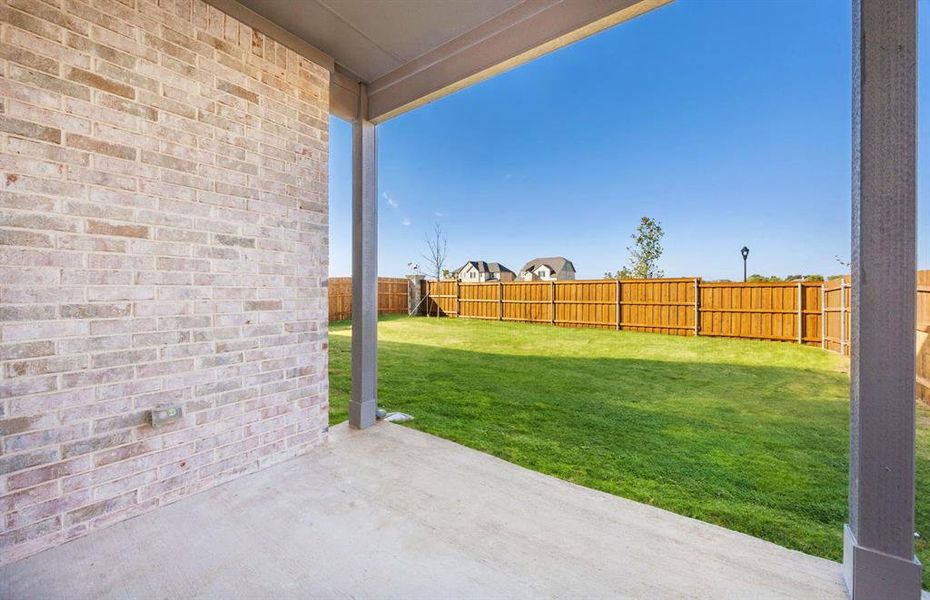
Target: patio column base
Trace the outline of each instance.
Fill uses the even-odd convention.
[[[844,527],[844,541],[843,576],[851,600],[919,600],[921,596],[922,574],[921,562],[915,557],[909,560],[894,556],[859,545],[850,527],[847,523]]]
[[[349,406],[349,422],[352,427],[358,429],[364,429],[372,426],[376,423],[377,399],[370,399],[360,402],[350,401]]]

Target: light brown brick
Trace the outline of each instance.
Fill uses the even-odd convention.
[[[129,315],[131,311],[131,304],[107,304],[95,303],[74,305],[76,304],[62,305],[60,308],[61,317],[65,319],[83,319],[106,318],[115,318]]]
[[[61,139],[61,130],[56,128],[48,127],[3,115],[0,115],[0,130],[12,134],[53,143],[60,143]]]
[[[59,65],[58,61],[42,56],[23,48],[0,42],[0,58],[5,59],[23,66],[47,73],[53,76],[57,76],[59,71]]]
[[[80,440],[63,444],[61,450],[63,458],[69,458],[80,455],[98,451],[128,443],[132,441],[132,432],[126,430],[118,432]]]
[[[151,234],[150,228],[145,226],[126,224],[108,222],[96,220],[88,220],[86,226],[86,232],[90,234],[115,236],[141,238],[149,238]]]
[[[41,450],[10,455],[8,456],[0,456],[0,475],[15,472],[49,463],[58,459],[59,455],[58,450],[54,448],[47,448]]]
[[[54,239],[49,235],[28,230],[8,229],[0,229],[0,245],[24,246],[47,247],[54,247]]]
[[[89,34],[78,35],[68,32],[65,37],[65,43],[68,47],[96,58],[111,62],[126,68],[133,68],[138,62],[139,58],[129,53],[118,50],[109,46],[92,41],[85,36]]]
[[[222,80],[217,80],[217,87],[218,89],[243,99],[254,104],[257,103],[259,98],[257,94],[242,87]]]
[[[58,307],[54,305],[27,304],[29,305],[14,305],[0,306],[0,321],[36,321],[53,319],[57,318],[58,312]]]
[[[49,356],[55,354],[54,343],[51,341],[40,341],[38,342],[32,342],[8,344],[0,345],[0,361]]]
[[[52,533],[60,529],[62,525],[62,518],[56,514],[56,516],[10,531],[0,534],[0,549],[6,549]]]
[[[69,163],[84,166],[89,165],[90,159],[90,154],[83,152],[65,148],[55,145],[41,143],[31,140],[16,138],[15,137],[8,140],[8,150],[15,154],[50,160],[57,162]]]
[[[197,163],[158,153],[143,150],[142,155],[141,162],[167,168],[192,173],[196,173],[197,169]]]
[[[65,29],[85,35],[89,35],[89,26],[86,22],[43,2],[37,2],[34,0],[8,0],[9,6],[43,20],[59,26]]]
[[[72,459],[34,468],[9,475],[7,479],[8,490],[14,491],[34,486],[55,479],[60,479],[64,477],[85,471],[91,468],[93,463],[89,456],[84,455]],[[57,448],[55,452],[57,456]]]
[[[9,72],[10,78],[16,81],[38,87],[48,91],[66,95],[85,100],[89,100],[91,95],[88,87],[64,80],[32,69],[20,67],[16,65],[9,65]]]
[[[115,157],[127,160],[135,160],[137,155],[136,149],[122,145],[103,141],[77,134],[68,134],[66,143],[70,147]]]
[[[123,84],[82,69],[73,67],[66,68],[65,78],[73,82],[89,86],[110,93],[130,99],[135,99],[135,89],[129,85]]]
[[[66,514],[65,520],[68,525],[73,525],[105,514],[114,512],[135,504],[136,498],[136,492],[134,491],[118,497],[104,500],[70,512]]]
[[[71,356],[67,357],[56,357],[44,358],[6,363],[6,376],[10,378],[24,376],[32,376],[80,370],[88,367],[89,362],[87,356]]]
[[[54,412],[50,412],[39,415],[16,417],[5,419],[0,419],[0,436],[9,436],[33,430],[47,429],[59,425],[58,415]]]
[[[31,450],[47,446],[59,444],[76,439],[87,437],[90,431],[88,423],[77,424],[40,431],[8,435],[4,437],[3,446],[5,452],[10,453]],[[42,419],[40,415],[31,419]]]
[[[63,32],[62,28],[24,12],[17,10],[3,7],[3,21],[11,25],[56,42],[61,42],[63,36]]]

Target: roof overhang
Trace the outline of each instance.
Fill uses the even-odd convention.
[[[358,0],[205,0],[217,8],[331,71],[330,113],[350,121],[362,116],[379,123],[668,3],[673,0],[471,0],[433,0],[427,3],[408,0],[375,3]],[[368,115],[359,115],[359,89],[367,89]]]

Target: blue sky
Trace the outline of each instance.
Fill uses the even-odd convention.
[[[843,272],[835,257],[849,259],[850,171],[851,26],[849,0],[798,0],[742,1],[681,0],[407,114],[379,126],[379,274],[403,276],[410,261],[423,263],[424,237],[438,221],[448,234],[450,269],[472,259],[498,261],[515,270],[534,256],[563,255],[573,260],[580,278],[597,278],[626,264],[629,237],[642,215],[658,218],[665,230],[665,253],[660,262],[667,276],[742,277],[741,246],[750,246],[750,272],[778,274]],[[335,276],[351,274],[351,127],[332,118],[330,166],[330,273]],[[930,27],[927,6],[921,1],[921,32]],[[927,223],[928,203],[921,192],[920,224]],[[921,190],[926,189],[926,161],[921,157]],[[930,255],[922,245],[918,260],[925,269]],[[920,86],[920,103],[926,105],[928,87]],[[920,141],[927,139],[928,127],[921,126]],[[921,46],[921,65],[930,58]]]

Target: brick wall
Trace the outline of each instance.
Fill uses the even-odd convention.
[[[8,562],[300,453],[324,440],[327,420],[326,338],[328,71],[197,0],[0,0],[0,523],[0,562]],[[186,413],[179,423],[155,430],[147,422],[150,408],[159,403],[182,404]]]

